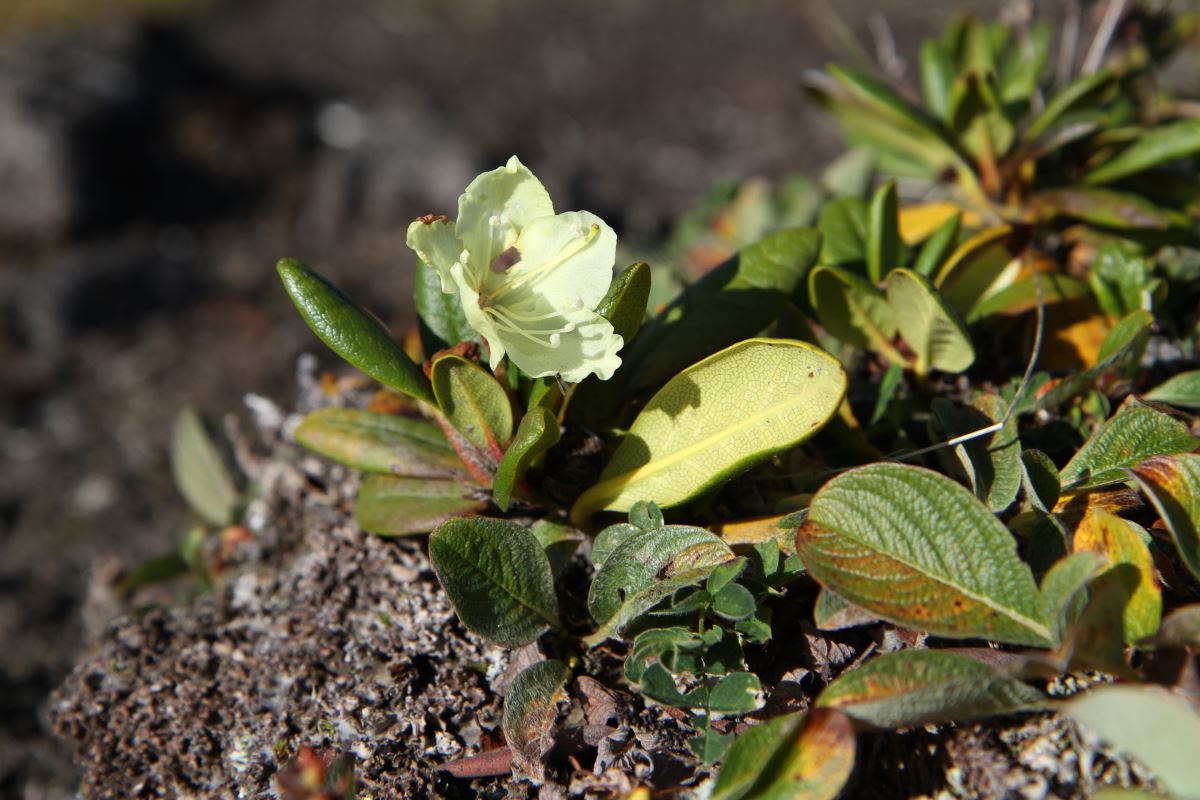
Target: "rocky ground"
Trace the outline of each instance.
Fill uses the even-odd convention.
[[[140,16],[93,8],[85,19],[0,35],[0,361],[0,637],[0,796],[67,796],[77,781],[68,748],[46,735],[46,696],[108,626],[104,589],[128,566],[176,545],[188,521],[165,468],[170,422],[188,403],[219,415],[238,410],[245,393],[289,397],[296,354],[319,349],[279,291],[271,264],[281,255],[303,256],[400,330],[411,323],[404,227],[418,213],[449,211],[468,178],[517,152],[543,178],[562,207],[593,209],[615,224],[625,240],[649,246],[712,180],[818,169],[840,148],[831,126],[807,105],[798,86],[802,73],[842,54],[824,3],[554,3],[247,0],[188,3],[186,11]],[[838,11],[867,42],[871,8],[888,17],[902,57],[911,57],[916,37],[934,29],[954,2],[838,2]],[[413,554],[402,547],[368,542],[364,557],[398,570]],[[161,630],[197,630],[160,614]],[[186,669],[206,670],[207,656],[195,652]],[[215,621],[235,610],[204,606]]]

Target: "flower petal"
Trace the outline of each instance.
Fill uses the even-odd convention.
[[[463,247],[455,234],[455,225],[448,217],[431,215],[419,218],[411,223],[408,229],[406,238],[407,244],[425,264],[436,271],[441,280],[442,292],[453,292],[457,290],[451,276],[451,268],[459,259]]]
[[[504,346],[496,325],[490,316],[480,308],[479,296],[466,277],[462,263],[455,263],[450,271],[454,285],[451,291],[456,292],[460,298],[467,323],[482,337],[489,352],[489,366],[493,371],[499,366],[505,354]]]
[[[592,309],[604,297],[612,282],[616,248],[616,234],[599,217],[588,212],[565,212],[555,216],[536,219],[524,228],[516,244],[521,259],[504,275],[489,278],[489,288],[501,277],[510,290],[527,290],[541,295],[557,306]]]
[[[544,320],[523,325],[518,330],[503,321],[495,326],[496,334],[512,362],[532,378],[559,375],[567,382],[578,383],[594,372],[601,380],[608,380],[622,362],[617,354],[623,345],[623,339],[615,333],[610,322],[592,310],[570,308]],[[490,316],[504,312],[498,306]]]
[[[552,202],[543,185],[514,155],[505,166],[478,176],[468,186],[460,198],[456,231],[457,236],[470,255],[466,277],[476,280],[477,287],[486,274],[493,259],[515,242],[522,228],[537,218],[554,215]]]

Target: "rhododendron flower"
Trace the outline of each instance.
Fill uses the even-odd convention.
[[[548,193],[532,173],[513,156],[504,167],[476,176],[459,199],[458,218],[424,216],[409,225],[407,243],[440,277],[443,291],[459,295],[467,323],[484,338],[489,348],[491,369],[496,369],[505,355],[520,369],[534,378],[557,375],[574,384],[593,374],[606,381],[621,363],[617,354],[623,342],[610,323],[594,310],[611,285],[617,235],[601,219],[588,212],[555,213]]]

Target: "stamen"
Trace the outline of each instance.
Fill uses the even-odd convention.
[[[510,283],[505,284],[493,295],[493,299],[499,298],[508,292],[521,287],[535,277],[547,271],[552,270],[577,254],[589,245],[600,234],[600,226],[594,223],[585,235],[575,241],[573,246],[566,247],[555,257],[529,270],[515,275]]]
[[[486,314],[489,314],[497,325],[534,343],[544,347],[557,348],[561,342],[561,334],[573,332],[576,326],[569,322],[562,327],[551,330],[538,330],[530,331],[518,325],[510,318],[509,310],[501,307],[489,306],[481,306],[481,310]],[[548,341],[541,338],[545,336]]]

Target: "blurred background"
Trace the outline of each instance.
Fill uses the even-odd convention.
[[[864,54],[900,71],[913,62],[918,38],[937,29],[952,8],[993,15],[1002,3],[889,0],[757,0],[753,2],[492,0],[0,0],[0,797],[70,797],[75,781],[68,750],[43,731],[44,699],[106,623],[87,599],[127,567],[177,545],[188,519],[166,466],[171,423],[182,406],[195,405],[215,417],[241,410],[247,392],[287,402],[298,355],[306,350],[335,365],[293,310],[272,268],[279,256],[300,256],[401,332],[409,326],[412,255],[403,244],[407,223],[420,213],[454,213],[456,198],[471,178],[517,154],[545,182],[560,209],[588,209],[606,218],[633,252],[649,252],[713,182],[821,170],[842,148],[834,126],[806,102],[800,84],[804,71]]]

